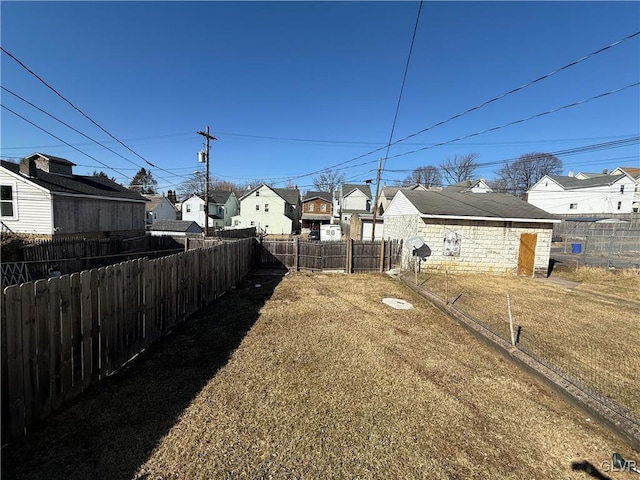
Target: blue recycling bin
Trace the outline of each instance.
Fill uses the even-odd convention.
[[[581,249],[582,245],[581,243],[572,243],[572,252],[573,254],[577,254],[581,253]]]

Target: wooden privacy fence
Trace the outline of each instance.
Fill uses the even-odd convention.
[[[253,238],[218,244],[210,248],[194,250],[152,260],[145,258],[55,278],[6,287],[2,294],[1,318],[2,350],[2,443],[21,437],[34,425],[77,396],[91,385],[113,372],[194,312],[229,289],[250,271],[256,242]]]
[[[361,273],[387,270],[399,265],[402,246],[402,242],[397,240],[385,241],[360,241],[352,240],[325,242],[302,240],[298,238],[291,240],[269,240],[263,239],[258,250],[256,263],[264,267],[284,267],[296,270],[309,270],[313,271],[334,270],[339,270],[349,273]]]
[[[27,265],[32,278],[46,278],[48,267],[66,274],[105,266],[126,260],[139,253],[143,253],[148,256],[162,256],[182,249],[182,245],[170,237],[162,237],[142,236],[128,239],[114,238],[77,238],[73,237],[29,242],[21,247],[18,262],[23,262]]]

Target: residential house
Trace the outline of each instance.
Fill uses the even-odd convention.
[[[19,164],[2,160],[0,167],[1,206],[0,219],[5,226],[14,232],[46,236],[128,236],[145,234],[145,205],[149,200],[103,176],[88,176],[74,175],[72,170],[75,164],[63,158],[41,153],[34,153],[22,159]]]
[[[143,196],[149,200],[146,205],[146,221],[147,225],[151,225],[160,220],[177,220],[177,211],[175,206],[169,199],[163,195],[145,195]]]
[[[440,191],[398,191],[384,214],[384,236],[389,239],[400,239],[404,241],[402,264],[404,268],[411,268],[419,257],[421,267],[446,269],[456,271],[527,275],[548,275],[553,225],[560,222],[556,217],[511,195],[494,193],[478,194]]]
[[[527,198],[529,203],[550,213],[562,215],[587,216],[609,214],[628,214],[638,210],[639,205],[638,190],[638,182],[634,177],[620,169],[616,169],[611,174],[590,176],[586,174],[581,174],[580,178],[569,176],[545,175],[527,192]]]
[[[474,193],[489,193],[493,191],[483,178],[476,180],[468,180],[449,185],[443,188],[444,191],[452,192],[467,193],[467,192]]]
[[[350,218],[353,213],[366,214],[371,212],[372,198],[369,184],[362,185],[354,184],[342,184],[337,199],[339,215],[339,222],[345,235],[349,236],[350,222]]]
[[[332,198],[330,192],[308,191],[301,203],[302,208],[301,225],[301,229],[302,233],[308,233],[312,230],[320,231],[320,225],[331,223],[332,217]]]
[[[220,229],[232,226],[232,218],[238,214],[239,208],[239,203],[237,198],[232,191],[222,190],[209,191],[209,228]],[[182,220],[196,221],[197,224],[204,228],[204,222],[205,214],[204,210],[205,204],[203,196],[195,194],[181,203]]]
[[[392,187],[384,186],[381,190],[378,201],[378,215],[382,215],[395,195],[399,190],[414,190],[427,191],[428,189],[422,185],[418,184],[415,184],[411,186],[401,187]]]
[[[269,234],[286,234],[299,233],[301,228],[301,202],[299,190],[295,188],[273,188],[263,184],[247,191],[240,199],[240,214],[232,218],[234,228],[243,228],[256,227],[257,232]]]
[[[164,219],[156,221],[149,229],[150,236],[162,236],[183,237],[193,233],[195,235],[202,234],[203,230],[195,221],[183,220],[171,220]]]
[[[611,172],[611,175],[625,174],[634,179],[636,184],[634,187],[634,198],[632,204],[632,213],[640,213],[640,167],[619,167]]]

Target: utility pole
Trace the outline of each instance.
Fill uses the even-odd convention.
[[[375,202],[373,211],[372,224],[372,234],[371,241],[375,241],[375,235],[376,221],[378,206],[377,208],[379,193],[380,180],[381,172],[382,158],[379,159],[376,181],[376,187]]]
[[[205,161],[206,165],[205,184],[205,199],[204,212],[205,216],[204,223],[204,234],[205,238],[208,237],[209,231],[209,168],[210,164],[209,160],[210,140],[217,140],[217,138],[209,134],[209,127],[208,125],[205,132],[200,131],[196,132],[196,133],[205,137]]]

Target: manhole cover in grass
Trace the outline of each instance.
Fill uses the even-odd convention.
[[[413,305],[408,302],[407,301],[395,298],[384,298],[383,297],[382,302],[391,307],[397,309],[409,309],[413,308]]]

